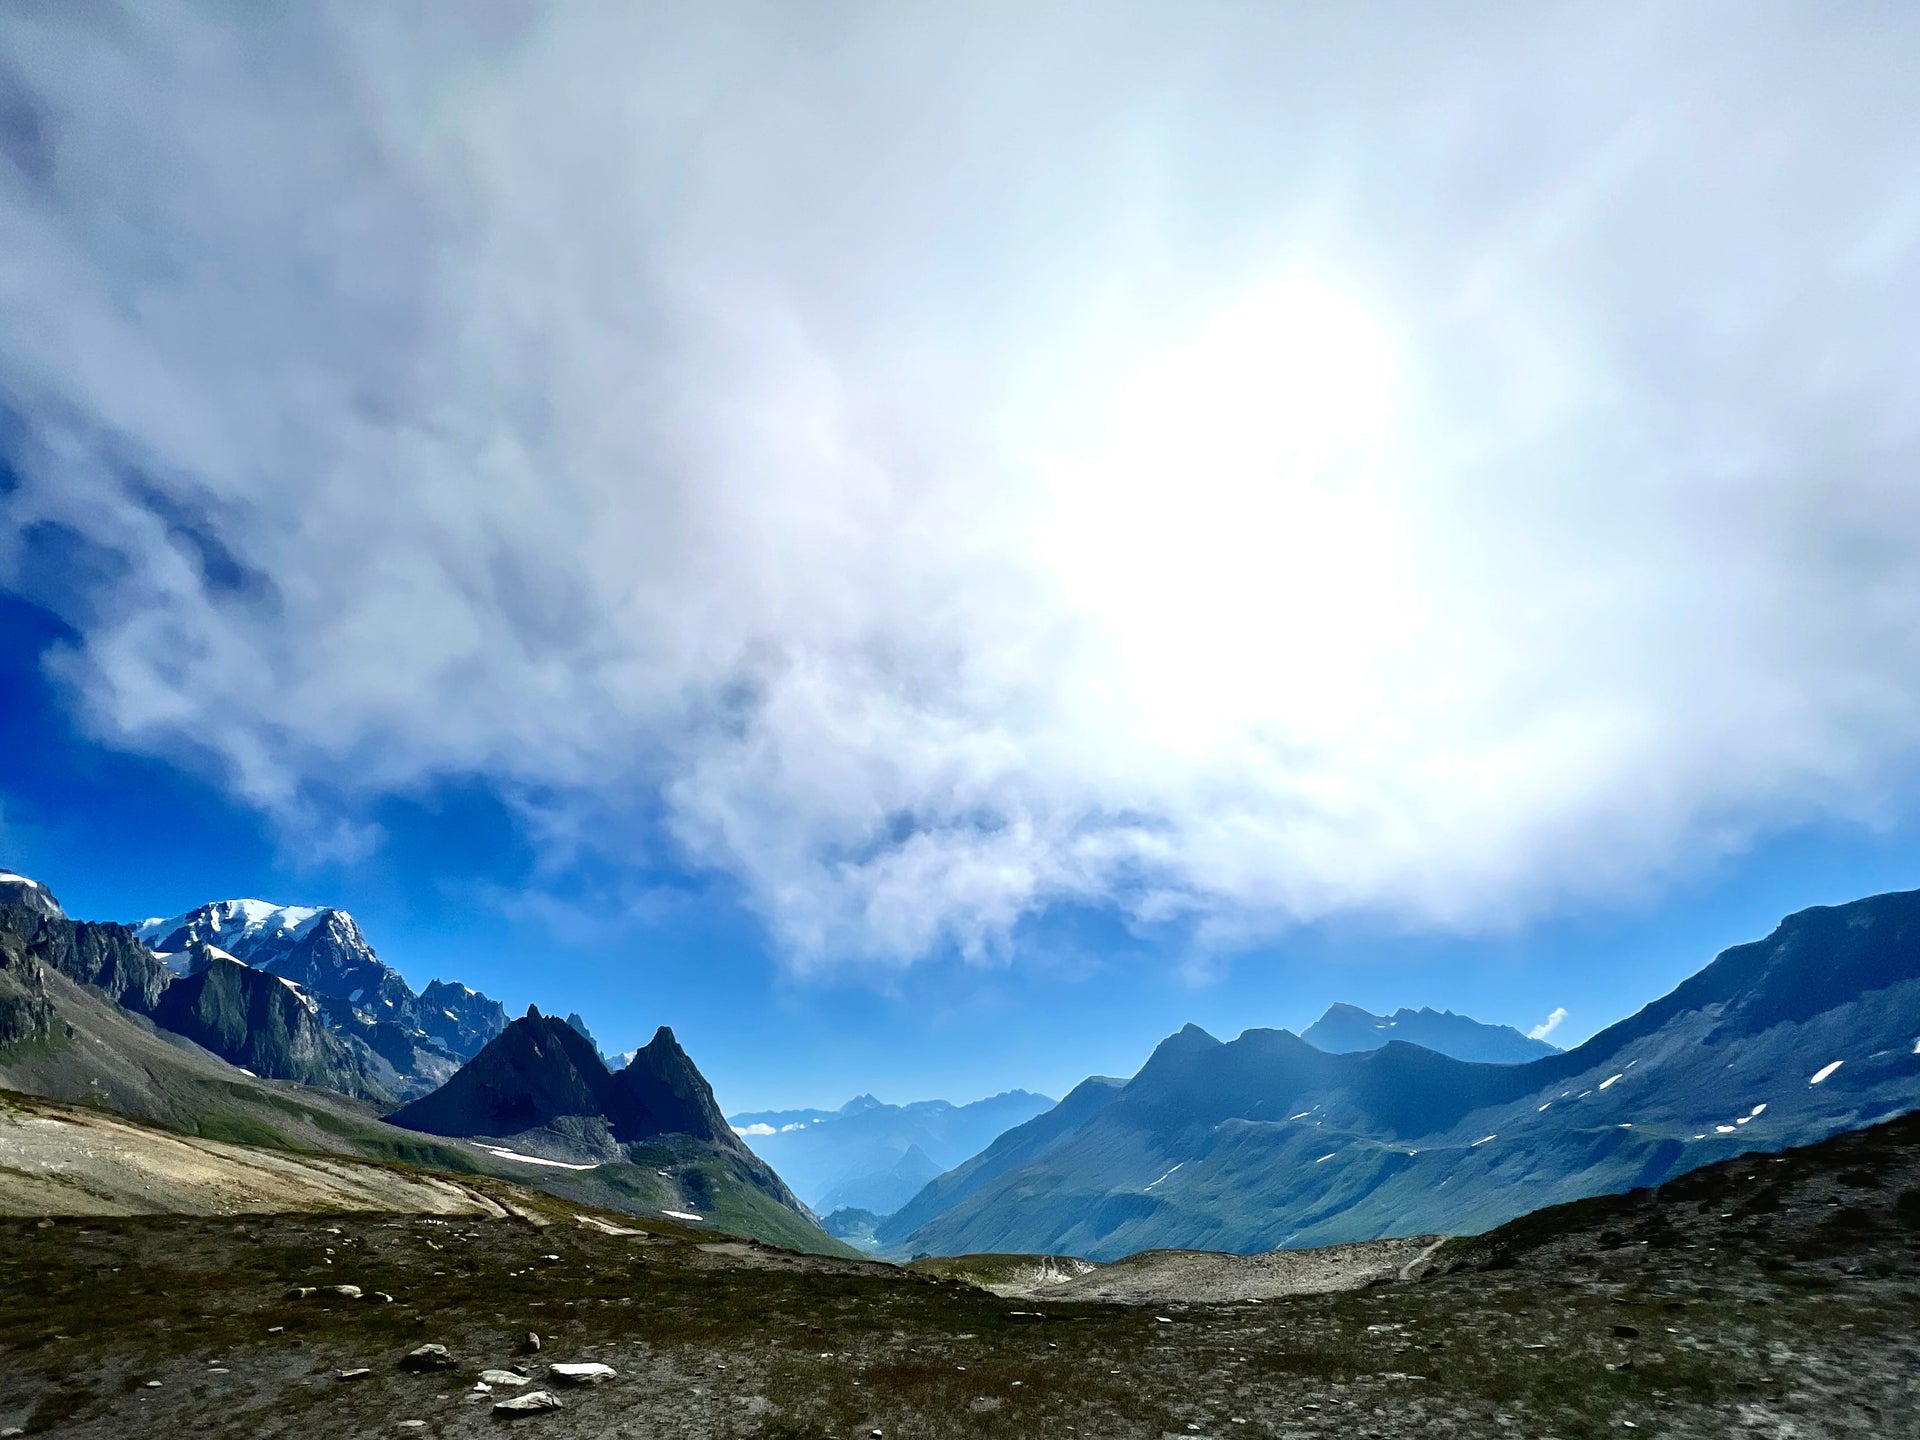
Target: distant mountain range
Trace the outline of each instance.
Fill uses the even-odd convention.
[[[1423,1232],[1477,1232],[1545,1204],[1647,1184],[1738,1152],[1810,1143],[1920,1105],[1920,891],[1801,911],[1764,940],[1730,949],[1670,994],[1571,1050],[1518,1064],[1473,1064],[1396,1040],[1366,1051],[1330,1054],[1283,1030],[1250,1030],[1226,1044],[1191,1025],[1164,1041],[1131,1081],[1095,1079],[930,1185],[874,1232],[894,1253],[1046,1252],[1106,1259],[1155,1246],[1257,1251]]]
[[[937,1175],[975,1155],[1001,1133],[1053,1107],[1053,1100],[1017,1089],[960,1106],[939,1099],[900,1105],[883,1103],[871,1095],[859,1095],[836,1110],[797,1110],[745,1112],[729,1117],[730,1124],[756,1153],[772,1165],[807,1203],[822,1214],[844,1208],[869,1210],[879,1215],[891,1214]]]
[[[1225,1043],[1191,1025],[1165,1040],[1133,1079],[1089,1078],[1058,1103],[1019,1090],[961,1107],[937,1100],[896,1107],[864,1095],[837,1109],[722,1114],[700,1072],[665,1027],[618,1070],[606,1062],[579,1017],[506,1020],[501,1006],[467,987],[437,980],[418,995],[375,954],[345,911],[228,900],[136,927],[72,920],[36,881],[0,871],[0,1087],[116,1110],[212,1138],[495,1172],[587,1203],[677,1215],[800,1248],[835,1248],[802,1200],[838,1213],[832,1228],[881,1253],[1045,1252],[1108,1259],[1151,1247],[1265,1250],[1424,1232],[1478,1232],[1541,1205],[1649,1184],[1731,1154],[1811,1143],[1920,1105],[1920,891],[1793,914],[1767,939],[1728,950],[1675,991],[1571,1050],[1516,1059],[1518,1032],[1427,1009],[1381,1017],[1338,1005],[1302,1036],[1252,1029]]]
[[[1411,1044],[1465,1061],[1501,1064],[1518,1063],[1560,1053],[1559,1048],[1508,1026],[1487,1024],[1450,1011],[1398,1009],[1390,1016],[1375,1015],[1356,1006],[1341,1003],[1331,1006],[1300,1038],[1328,1053],[1351,1053],[1379,1049],[1391,1041]]]

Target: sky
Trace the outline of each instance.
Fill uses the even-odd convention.
[[[1920,148],[1920,12],[1900,5],[793,5],[119,6],[24,0],[0,14],[0,861],[48,882],[76,915],[129,919],[238,895],[348,908],[390,964],[587,1019],[610,1050],[672,1023],[731,1109],[1063,1089],[1088,1073],[1126,1073],[1179,1024],[1305,1026],[1328,1002],[1449,1007],[1575,1043],[1793,909],[1915,884],[1920,856]]]

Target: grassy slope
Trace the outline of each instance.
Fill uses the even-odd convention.
[[[257,1440],[390,1432],[399,1418],[426,1418],[426,1434],[478,1437],[498,1432],[472,1382],[480,1367],[593,1358],[618,1371],[606,1384],[563,1393],[567,1409],[529,1422],[545,1440],[580,1440],[617,1433],[794,1440],[882,1432],[891,1440],[1001,1440],[1072,1433],[1110,1440],[1157,1440],[1167,1434],[1466,1437],[1543,1435],[1602,1440],[1631,1423],[1643,1433],[1702,1440],[1741,1434],[1908,1434],[1912,1376],[1920,1365],[1920,1218],[1909,1215],[1915,1137],[1890,1130],[1881,1164],[1837,1151],[1806,1164],[1808,1195],[1791,1187],[1767,1210],[1768,1168],[1788,1174],[1795,1157],[1664,1191],[1696,1249],[1620,1243],[1609,1206],[1545,1217],[1534,1240],[1568,1247],[1405,1284],[1257,1305],[1046,1305],[1043,1322],[1013,1315],[1040,1309],[884,1267],[754,1252],[718,1253],[685,1227],[647,1225],[647,1237],[612,1237],[571,1224],[561,1201],[526,1196],[546,1224],[265,1217],[0,1224],[0,1352],[8,1356],[0,1425],[100,1440],[193,1433]],[[287,1298],[287,1287],[341,1282],[391,1293],[394,1304]],[[445,1373],[407,1374],[399,1359],[427,1340],[448,1346],[457,1362]],[[1770,1243],[1803,1198],[1814,1202],[1816,1244]],[[1749,1220],[1725,1202],[1727,1189],[1758,1205]],[[332,1378],[344,1366],[371,1367],[351,1385]],[[520,1343],[529,1329],[545,1338],[537,1357]],[[1854,1199],[1830,1207],[1828,1187]]]
[[[855,1253],[797,1214],[780,1206],[722,1165],[662,1150],[649,1165],[610,1166],[591,1172],[540,1170],[496,1159],[473,1147],[385,1125],[371,1107],[326,1091],[252,1078],[187,1041],[171,1036],[63,976],[52,974],[48,986],[63,1019],[74,1026],[75,1035],[0,1047],[0,1087],[102,1109],[180,1133],[264,1148],[405,1164],[465,1176],[485,1175],[570,1195],[582,1202],[649,1216],[695,1196],[703,1202],[694,1208],[711,1227],[789,1247],[839,1255]],[[663,1168],[674,1172],[678,1185],[654,1173]]]
[[[1212,1112],[1184,1128],[1123,1098],[893,1240],[895,1253],[1047,1252],[1111,1259],[1142,1248],[1185,1247],[1250,1251],[1349,1242],[1400,1234],[1489,1230],[1519,1214],[1587,1195],[1627,1191],[1735,1154],[1804,1144],[1902,1112],[1920,1099],[1920,1060],[1911,1041],[1920,1007],[1920,982],[1908,979],[1803,1019],[1784,1019],[1753,1035],[1717,1040],[1713,1014],[1689,1014],[1584,1064],[1581,1051],[1510,1070],[1526,1077],[1554,1068],[1554,1079],[1509,1100],[1483,1106],[1439,1134],[1383,1133],[1334,1093],[1302,1093],[1287,1108],[1314,1112],[1299,1120],[1224,1118]],[[1818,1087],[1807,1084],[1810,1073],[1835,1058],[1847,1063]],[[1766,1113],[1734,1132],[1733,1121],[1762,1101]],[[900,1225],[897,1217],[881,1226],[884,1239]]]

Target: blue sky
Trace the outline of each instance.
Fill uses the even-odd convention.
[[[1306,1024],[1329,1001],[1447,1006],[1525,1027],[1564,1006],[1567,1040],[1620,1016],[1793,907],[1912,884],[1920,701],[1920,184],[1913,11],[1728,6],[1314,7],[1105,7],[1097,46],[1078,7],[461,7],[455,12],[96,4],[0,10],[1,858],[49,882],[77,914],[130,917],[238,895],[345,906],[409,978],[459,977],[519,1006],[580,1010],[616,1049],[673,1023],[733,1106],[1063,1088],[1090,1071],[1126,1071],[1177,1025]]]
[[[530,852],[509,814],[478,785],[386,804],[379,848],[351,864],[308,864],[286,851],[257,816],[187,769],[103,747],[76,733],[62,701],[39,673],[43,647],[72,641],[57,620],[15,599],[0,599],[0,687],[11,702],[0,722],[5,784],[0,791],[0,862],[47,880],[77,917],[133,919],[241,894],[350,908],[384,957],[418,986],[435,977],[462,979],[520,1009],[580,1010],[608,1049],[628,1049],[668,1022],[693,1050],[728,1109],[835,1104],[865,1090],[889,1099],[971,1098],[1015,1087],[1059,1095],[1090,1073],[1130,1074],[1159,1039],[1190,1020],[1226,1037],[1252,1025],[1302,1028],[1336,999],[1381,1011],[1427,1004],[1525,1028],[1566,1007],[1555,1041],[1570,1045],[1671,987],[1725,945],[1756,937],[1792,909],[1912,885],[1920,871],[1920,838],[1911,827],[1809,826],[1640,902],[1570,913],[1508,933],[1463,938],[1381,932],[1379,925],[1325,925],[1294,933],[1196,974],[1174,949],[1144,942],[1096,913],[1052,917],[1022,932],[1017,955],[984,971],[949,956],[880,983],[792,979],[761,926],[719,877],[666,876],[684,899],[655,915],[612,920],[590,936],[563,932],[502,902],[529,880]]]

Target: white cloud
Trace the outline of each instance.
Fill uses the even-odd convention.
[[[1544,1020],[1531,1028],[1528,1033],[1529,1038],[1543,1041],[1548,1039],[1567,1017],[1566,1007],[1555,1007]]]
[[[774,1127],[764,1122],[756,1122],[745,1127],[733,1126],[736,1134],[743,1136],[760,1137],[769,1136],[777,1133]]]
[[[238,794],[343,854],[366,844],[365,801],[445,774],[490,776],[560,850],[659,848],[734,875],[797,963],[1000,952],[1020,919],[1060,900],[1113,905],[1223,945],[1345,910],[1468,928],[1643,889],[1815,814],[1874,818],[1908,780],[1920,727],[1920,367],[1907,340],[1920,313],[1920,176],[1910,159],[1918,14],[1857,25],[1816,10],[1231,8],[1198,25],[1168,6],[1088,25],[1080,10],[693,10],[576,6],[416,31],[396,12],[312,8],[225,28],[196,10],[141,4],[108,21],[58,8],[0,13],[0,377],[21,484],[0,498],[0,578],[62,611],[85,638],[63,665],[95,731],[116,744],[212,758]]]

